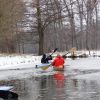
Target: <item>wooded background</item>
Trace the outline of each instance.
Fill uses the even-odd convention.
[[[0,0],[0,52],[3,53],[3,52],[10,53],[37,53],[40,55],[44,53],[45,52],[49,52],[55,48],[59,48],[59,51],[64,51],[68,50],[73,47],[76,47],[78,51],[79,50],[99,50],[100,48],[100,1],[98,0],[29,0],[31,1],[25,0]]]

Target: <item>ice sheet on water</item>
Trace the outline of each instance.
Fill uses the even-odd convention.
[[[78,75],[74,77],[73,78],[73,79],[77,79],[88,80],[96,80],[100,81],[100,72],[98,72],[96,73],[88,74]]]
[[[66,64],[70,65],[67,67],[73,69],[78,69],[82,70],[83,68],[83,70],[92,69],[100,69],[100,58],[99,57],[97,58],[90,57],[88,58],[81,58],[73,60],[66,60]]]
[[[66,64],[70,65],[69,66],[65,66],[70,70],[70,72],[76,73],[76,74],[73,78],[77,79],[81,79],[94,80],[99,80],[100,82],[100,57],[89,57],[87,58],[77,59],[73,60],[69,59],[71,60],[66,60]]]

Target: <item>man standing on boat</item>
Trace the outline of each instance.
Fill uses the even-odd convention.
[[[64,64],[65,62],[63,57],[58,54],[57,56],[52,63],[52,67],[53,66],[55,70],[63,70],[64,68]]]

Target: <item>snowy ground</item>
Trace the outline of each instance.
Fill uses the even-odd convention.
[[[25,78],[31,76],[31,75],[34,71],[35,74],[35,70],[34,69],[36,64],[39,64],[40,62],[41,57],[37,56],[29,55],[0,55],[0,80],[6,80],[20,78]]]
[[[20,68],[19,69],[23,68],[27,68],[36,67],[34,66],[38,63],[40,63],[40,61],[41,57],[39,56],[25,55],[1,55],[0,58],[0,70],[14,69]]]
[[[35,65],[40,63],[41,60],[41,56],[27,55],[5,55],[1,54],[0,57],[0,70],[9,69],[24,68],[35,67]],[[92,68],[92,69],[95,68],[93,69],[97,68],[98,70],[100,63],[98,59],[95,63],[95,61],[93,57],[89,59],[84,58],[86,59],[83,59],[79,60],[81,59],[73,60],[70,59],[65,63],[68,64],[70,63],[71,64],[71,68],[85,69]],[[91,56],[95,55],[93,54],[98,55],[100,55],[100,51],[94,51],[96,52],[92,51],[91,52]],[[87,52],[85,51],[80,51],[76,54],[80,54],[82,52],[88,54],[88,50]],[[64,54],[66,54],[66,52],[61,53]],[[54,56],[57,54],[55,53],[53,56]],[[90,65],[89,67],[87,66]],[[92,60],[92,64],[91,62]]]

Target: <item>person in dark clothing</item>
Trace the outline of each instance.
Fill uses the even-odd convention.
[[[51,55],[47,56],[45,55],[47,54],[43,54],[41,61],[41,63],[50,63],[47,61],[52,60],[52,56]]]
[[[48,58],[47,60],[46,54],[43,54],[41,61],[41,63],[48,63]]]

